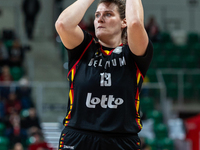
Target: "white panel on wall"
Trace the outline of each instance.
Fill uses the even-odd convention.
[[[38,38],[48,38],[52,37],[54,33],[53,32],[53,26],[54,28],[53,21],[53,1],[55,0],[40,0],[41,6],[40,12],[38,14],[36,22],[35,31],[35,36]]]
[[[1,23],[0,24],[0,31],[3,26],[11,27],[15,27],[15,28],[19,35],[18,34],[19,37],[24,39],[25,37],[24,20],[24,16],[21,8],[22,2],[24,0],[17,0],[19,1],[13,0],[0,0],[0,9],[2,9],[3,14],[0,18]],[[39,0],[41,4],[41,9],[36,19],[35,26],[35,30],[34,36],[38,38],[41,38],[52,37],[54,33],[53,32],[53,1],[55,0]]]
[[[10,29],[17,30],[17,22],[18,24],[17,11],[16,13],[17,7],[16,8],[17,4],[19,3],[11,0],[4,1],[6,0],[0,0],[0,8],[1,12],[0,17],[0,32],[4,29]]]
[[[12,7],[6,6],[8,7],[4,7],[1,9],[0,22],[0,30],[4,29],[5,28],[10,29],[8,28],[13,29],[15,28],[15,21],[14,16],[15,18],[15,13],[13,7]]]

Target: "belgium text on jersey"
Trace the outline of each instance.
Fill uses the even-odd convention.
[[[106,69],[109,67],[110,67],[112,66],[110,65],[115,66],[119,65],[120,67],[126,65],[126,61],[124,55],[123,57],[118,59],[117,61],[117,59],[113,59],[105,62],[106,63],[102,63],[102,59],[98,59],[100,60],[93,58],[91,59],[88,65],[89,66],[91,66],[98,67],[96,66],[103,67]]]

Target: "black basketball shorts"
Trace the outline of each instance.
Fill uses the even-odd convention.
[[[140,140],[138,136],[139,135],[120,135],[119,137],[119,134],[104,134],[91,132],[73,129],[68,127],[63,129],[59,142],[59,146],[58,150],[140,150]]]

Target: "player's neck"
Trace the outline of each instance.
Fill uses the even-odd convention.
[[[119,39],[107,40],[103,41],[99,40],[99,42],[102,46],[110,48],[116,48],[117,47],[122,43],[121,38]]]

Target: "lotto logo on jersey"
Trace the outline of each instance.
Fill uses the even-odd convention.
[[[87,95],[86,102],[86,106],[89,108],[95,108],[97,104],[98,105],[99,105],[103,108],[109,108],[116,109],[119,105],[123,104],[124,100],[121,98],[114,98],[113,95],[107,95],[109,96],[103,95],[102,94],[101,99],[97,97],[92,97],[92,93],[88,93]]]

